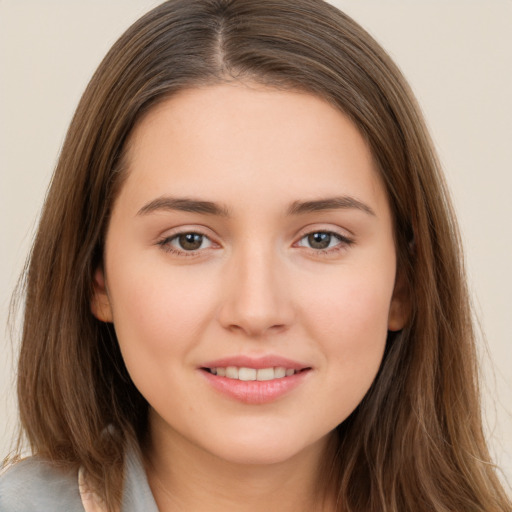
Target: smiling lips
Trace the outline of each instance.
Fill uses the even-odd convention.
[[[211,385],[218,391],[229,397],[246,404],[264,404],[276,400],[298,386],[305,378],[312,368],[296,362],[278,357],[268,357],[256,359],[241,356],[234,358],[224,359],[205,364],[201,369],[203,374]]]
[[[208,368],[213,375],[244,381],[267,381],[291,376],[295,374],[296,370],[290,368],[280,367],[273,367],[257,369],[256,368],[230,366],[226,367]]]

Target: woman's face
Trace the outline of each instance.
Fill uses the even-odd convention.
[[[278,91],[251,84],[209,86],[185,91],[158,105],[134,128],[127,154],[127,177],[114,206],[107,234],[103,270],[97,270],[92,308],[98,319],[113,321],[124,360],[134,383],[150,405],[150,430],[163,441],[198,447],[229,462],[268,463],[287,460],[312,448],[321,447],[331,431],[357,407],[374,379],[382,359],[388,329],[400,329],[403,323],[402,306],[395,289],[396,259],[391,216],[386,194],[365,141],[347,117],[319,98],[305,93]]]

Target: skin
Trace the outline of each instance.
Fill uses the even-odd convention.
[[[96,273],[92,310],[99,319],[114,324],[125,363],[133,381],[150,404],[148,444],[145,448],[149,481],[160,511],[183,510],[191,511],[330,510],[333,504],[321,494],[318,478],[332,430],[354,410],[372,384],[381,362],[388,330],[399,330],[405,322],[404,303],[396,283],[396,258],[391,214],[384,188],[366,143],[348,118],[318,97],[300,92],[278,91],[253,84],[225,84],[183,91],[154,108],[136,126],[130,138],[126,158],[128,175],[114,206],[106,240],[104,264]],[[298,387],[269,404],[246,404],[218,392],[209,383],[200,367],[207,361],[240,354],[258,356],[272,354],[298,361],[311,368]],[[209,201],[221,206],[221,214],[183,211],[161,206],[163,197]],[[346,198],[343,206],[291,214],[291,205],[333,197]],[[201,247],[189,251],[180,246],[179,233],[202,233]],[[327,233],[328,249],[311,245],[311,233]]]

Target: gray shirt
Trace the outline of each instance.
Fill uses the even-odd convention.
[[[0,512],[84,512],[79,492],[77,471],[61,471],[38,457],[30,457],[15,464],[0,476]],[[121,512],[159,512],[147,481],[146,475],[142,463],[136,450],[130,449],[127,454],[125,465],[125,482],[123,494]]]

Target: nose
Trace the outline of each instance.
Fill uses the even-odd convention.
[[[272,252],[269,248],[265,249],[253,245],[233,255],[228,265],[222,304],[219,313],[219,320],[222,326],[231,331],[239,331],[250,337],[262,337],[268,334],[287,330],[294,318],[294,310],[282,263],[277,255]]]

